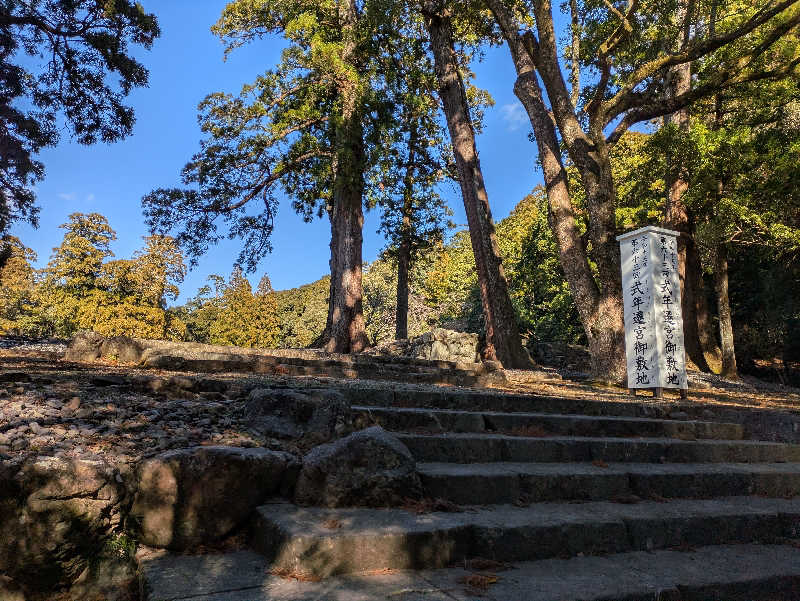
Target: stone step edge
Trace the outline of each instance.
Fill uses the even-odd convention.
[[[259,375],[271,375],[278,374],[292,377],[309,376],[344,379],[403,382],[410,376],[420,383],[431,385],[482,386],[501,376],[495,376],[496,372],[486,374],[478,370],[455,368],[437,368],[408,370],[401,367],[394,368],[388,365],[352,364],[327,361],[322,364],[308,360],[301,360],[286,362],[270,357],[187,358],[179,356],[158,354],[149,356],[143,359],[139,366],[148,369],[197,372],[208,373],[245,373]]]
[[[560,601],[579,598],[583,601],[607,601],[612,598],[633,601],[650,601],[654,599],[747,598],[753,601],[775,601],[792,598],[800,586],[800,549],[790,545],[721,545],[700,547],[689,552],[657,550],[650,552],[631,552],[598,557],[581,557],[515,563],[511,570],[495,571],[498,581],[483,594],[506,601]],[[265,559],[246,550],[221,555],[168,557],[141,564],[141,570],[145,593],[142,601],[206,601],[212,596],[233,601],[269,601],[279,598],[289,601],[317,601],[329,591],[335,590],[340,598],[364,600],[388,598],[402,590],[426,590],[431,595],[441,593],[440,599],[464,599],[463,579],[473,573],[461,568],[336,577],[323,582],[298,582],[269,575],[269,566]]]
[[[413,416],[423,418],[430,416],[435,421],[441,418],[470,418],[483,420],[483,429],[469,432],[496,433],[496,424],[491,424],[491,419],[530,421],[558,421],[583,423],[592,426],[604,423],[613,424],[648,425],[652,426],[661,425],[672,427],[678,432],[698,435],[699,438],[711,438],[719,440],[742,440],[743,427],[737,423],[698,420],[688,420],[668,418],[656,418],[629,416],[598,416],[575,414],[539,412],[473,411],[453,409],[418,408],[365,405],[353,405],[352,409],[369,419],[393,416]],[[714,437],[710,436],[716,430],[721,434],[736,434],[738,437],[728,438]],[[460,421],[462,428],[471,425]],[[387,425],[387,429],[394,429]],[[463,428],[461,432],[468,432]],[[441,432],[447,431],[441,428]]]
[[[741,440],[726,441],[714,440],[684,440],[669,438],[631,438],[563,436],[528,437],[497,434],[473,433],[421,434],[395,432],[396,437],[407,446],[416,460],[423,462],[477,463],[498,462],[588,462],[595,461],[610,462],[655,463],[765,463],[800,462],[800,445],[765,441]]]
[[[746,494],[786,498],[800,495],[800,464],[784,463],[762,464],[743,463],[731,464],[661,464],[611,463],[601,467],[591,463],[488,463],[466,464],[429,462],[416,464],[426,497],[446,500],[459,505],[474,504],[522,503],[576,500],[618,500],[633,502],[647,499],[714,498]]]
[[[470,557],[486,557],[501,561],[519,561],[585,554],[605,554],[669,548],[684,545],[698,546],[737,543],[769,542],[796,535],[800,524],[800,502],[756,497],[733,497],[723,500],[700,501],[678,500],[662,503],[647,501],[634,505],[603,502],[572,503],[541,503],[522,508],[502,505],[456,513],[437,513],[414,515],[402,509],[388,510],[300,508],[290,505],[267,505],[258,507],[252,529],[252,545],[282,570],[321,577],[363,570],[431,568],[443,567]]]

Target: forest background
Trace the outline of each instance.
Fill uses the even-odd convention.
[[[784,365],[781,378],[796,378],[788,368],[800,354],[800,214],[798,169],[800,150],[800,116],[795,72],[789,71],[777,82],[756,80],[735,93],[717,93],[710,105],[699,106],[687,127],[672,127],[668,118],[655,118],[616,139],[611,158],[617,197],[613,218],[617,232],[664,220],[675,179],[674,166],[680,164],[684,202],[692,211],[700,278],[698,296],[704,300],[717,345],[725,339],[724,314],[729,308],[740,371],[753,371],[765,361]],[[93,329],[102,333],[260,347],[302,347],[314,342],[326,325],[331,283],[327,277],[298,288],[275,292],[264,273],[254,291],[239,265],[228,275],[215,275],[186,303],[174,306],[187,270],[183,249],[171,236],[151,235],[129,259],[112,258],[111,247],[116,234],[102,214],[73,213],[63,227],[66,233],[44,268],[35,269],[36,255],[18,238],[6,234],[5,247],[11,253],[0,274],[0,331],[27,335],[68,337],[80,329]],[[537,187],[497,224],[496,233],[517,326],[529,348],[542,341],[586,344],[586,333],[562,267],[548,215],[548,198],[543,188]],[[450,230],[445,208],[433,201],[425,205],[439,207],[408,276],[408,336],[439,326],[482,333],[485,327],[476,267],[468,232]],[[368,344],[376,345],[396,336],[397,254],[389,227],[388,246],[379,258],[363,267],[364,319]],[[590,215],[581,192],[571,196],[579,230],[589,248]],[[572,190],[580,190],[584,173],[565,159]],[[489,97],[472,95],[472,106],[479,129],[481,109],[491,104]],[[593,27],[591,6],[579,18],[586,31]],[[783,59],[794,65],[792,36]],[[709,369],[720,369],[711,352],[707,357]],[[376,192],[373,201],[387,211]],[[382,186],[376,178],[367,185]],[[565,57],[571,45],[563,43]]]

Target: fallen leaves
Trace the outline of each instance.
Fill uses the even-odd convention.
[[[332,530],[340,529],[343,525],[341,521],[335,518],[331,518],[323,522],[323,527],[327,529]]]
[[[274,567],[269,570],[269,573],[285,580],[294,580],[302,582],[319,582],[322,578],[312,573],[296,568],[292,568],[286,566],[282,567]]]
[[[496,574],[490,573],[472,573],[464,576],[459,579],[459,582],[467,585],[470,589],[474,589],[480,591],[484,591],[488,590],[489,586],[498,582],[501,579]]]

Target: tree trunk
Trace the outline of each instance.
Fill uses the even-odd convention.
[[[331,215],[332,238],[331,243],[331,280],[327,336],[324,347],[328,352],[351,353],[361,352],[369,346],[363,314],[362,299],[362,254],[363,204],[365,157],[358,88],[348,75],[343,75],[340,82],[340,94],[342,101],[342,112],[340,121],[335,130],[336,157],[334,161],[333,204]],[[355,59],[357,11],[354,0],[348,0],[341,3],[339,8],[344,40],[341,60],[346,64],[353,64]]]
[[[453,43],[450,16],[447,11],[438,11],[432,2],[425,2],[424,14],[433,52],[440,94],[453,146],[461,189],[469,226],[470,237],[477,270],[486,328],[486,346],[483,358],[500,361],[507,368],[523,368],[531,366],[531,361],[522,345],[495,236],[494,225],[475,143],[475,135],[469,112],[464,84],[459,71]]]
[[[400,242],[397,255],[398,271],[396,309],[396,326],[395,339],[400,340],[408,338],[408,301],[409,293],[408,278],[412,255],[412,231],[414,180],[418,139],[418,126],[406,117],[406,125],[409,129],[408,158],[404,180],[403,201],[401,212],[401,221]]]
[[[363,191],[364,187],[363,172],[364,156],[361,123],[355,113],[342,124],[339,138],[342,142],[339,152],[334,184],[334,199],[332,213],[331,270],[331,296],[329,300],[329,317],[330,323],[329,336],[323,347],[329,352],[352,353],[360,352],[369,346],[366,334],[362,303],[362,267]]]
[[[665,212],[664,227],[680,232],[678,239],[678,268],[681,290],[681,305],[684,328],[684,340],[687,357],[702,371],[710,371],[711,367],[719,365],[719,352],[711,332],[710,320],[699,254],[694,238],[694,219],[683,201],[683,196],[688,188],[688,184],[679,165],[668,165],[668,192]],[[689,63],[674,66],[670,71],[667,84],[673,97],[691,90],[691,67]],[[665,117],[665,123],[672,123],[684,131],[689,131],[690,115],[687,107]],[[684,22],[688,8],[685,1],[681,2],[675,18]],[[684,28],[682,38],[675,46],[680,47],[688,41],[688,28]]]
[[[397,294],[396,315],[396,326],[395,339],[400,340],[408,338],[408,303],[409,293],[408,278],[410,262],[410,245],[407,240],[403,240],[400,245],[397,258],[398,266]]]
[[[525,48],[541,77],[552,106],[552,113],[570,157],[578,171],[586,199],[586,210],[589,215],[588,232],[592,247],[592,255],[597,271],[600,297],[595,319],[590,323],[593,368],[597,376],[613,381],[622,381],[626,374],[625,338],[621,282],[621,264],[619,247],[616,238],[616,194],[610,160],[610,149],[606,143],[601,123],[603,119],[591,107],[587,107],[589,118],[589,135],[585,133],[577,116],[562,75],[550,0],[534,0],[534,10],[539,41],[531,36],[525,38]]]
[[[728,292],[728,271],[727,250],[724,245],[720,245],[717,249],[715,260],[715,266],[714,275],[718,309],[721,345],[722,351],[722,366],[721,375],[728,378],[738,379],[738,374],[735,353],[730,304]]]
[[[560,260],[589,343],[594,378],[608,380],[622,380],[625,372],[625,360],[624,349],[614,348],[619,343],[613,336],[596,335],[603,330],[603,307],[614,301],[603,298],[592,273],[586,252],[576,220],[569,193],[567,174],[562,161],[554,124],[544,103],[532,59],[525,50],[522,40],[518,33],[520,28],[502,0],[488,0],[488,4],[500,26],[509,48],[518,76],[514,86],[514,91],[526,110],[534,132],[548,197],[548,220],[558,246]],[[618,364],[614,365],[613,357],[618,357]]]

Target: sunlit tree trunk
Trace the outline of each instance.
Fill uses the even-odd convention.
[[[362,351],[369,345],[364,322],[362,300],[362,254],[363,206],[365,157],[358,88],[356,84],[343,75],[340,85],[342,104],[341,117],[335,131],[335,147],[333,205],[330,213],[332,230],[331,253],[331,281],[328,318],[326,328],[328,334],[324,343],[324,349],[330,352],[353,353]],[[349,0],[340,4],[340,20],[343,24],[344,46],[341,58],[345,64],[354,61],[357,13],[354,0]]]
[[[483,358],[500,361],[507,368],[523,368],[531,365],[530,359],[522,346],[515,315],[508,291],[508,284],[503,270],[483,176],[475,144],[475,134],[469,112],[464,84],[459,71],[453,41],[449,12],[438,6],[436,2],[425,2],[425,16],[435,62],[435,67],[441,97],[455,156],[459,180],[468,221],[471,242],[476,265],[486,328],[486,346]]]
[[[722,357],[722,366],[721,375],[730,378],[738,378],[730,304],[728,290],[728,271],[727,248],[723,243],[716,250],[714,276],[717,299]]]

